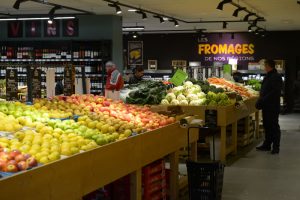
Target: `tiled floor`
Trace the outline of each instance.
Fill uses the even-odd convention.
[[[254,149],[231,165],[226,167],[225,172],[223,191],[223,200],[296,200],[300,199],[300,114],[280,115],[280,122],[282,133],[281,151],[279,155],[272,155],[266,152],[258,152]]]

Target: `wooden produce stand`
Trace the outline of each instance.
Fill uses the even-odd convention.
[[[259,111],[255,108],[255,104],[258,98],[252,98],[245,100],[243,104],[237,109],[235,105],[223,106],[166,106],[156,106],[151,110],[157,111],[165,109],[166,110],[174,110],[179,107],[184,114],[188,116],[189,115],[197,115],[201,119],[205,120],[205,110],[217,110],[217,123],[220,128],[221,132],[221,140],[220,157],[221,161],[226,161],[226,156],[231,153],[236,154],[237,152],[237,121],[241,119],[245,118],[254,113],[255,113],[256,129],[256,137],[258,137],[259,131]],[[226,128],[228,125],[232,125],[232,132],[231,145],[227,145],[227,137]]]
[[[171,171],[170,180],[170,198],[174,200],[178,199],[178,152],[180,148],[187,146],[187,129],[180,128],[179,124],[176,123],[171,125],[126,139],[103,146],[96,149],[75,155],[68,158],[35,168],[34,169],[19,173],[9,177],[0,179],[0,200],[13,200],[17,199],[28,200],[81,200],[83,196],[128,174],[131,174],[131,200],[142,200],[141,171],[142,167],[154,161],[169,155]],[[198,134],[197,130],[190,133],[190,140],[192,147],[192,157],[195,161],[197,157],[196,145],[197,147]]]

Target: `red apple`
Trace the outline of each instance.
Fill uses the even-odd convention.
[[[34,167],[38,165],[37,160],[33,157],[31,157],[27,159],[26,162],[29,168],[30,167]]]
[[[0,171],[4,171],[4,167],[6,166],[6,162],[4,161],[0,161]]]
[[[28,165],[26,161],[20,161],[17,165],[18,170],[23,171],[21,170],[26,170],[28,167]]]
[[[18,150],[12,150],[9,154],[12,158],[16,157],[16,156],[21,154],[22,153]]]
[[[17,166],[12,164],[8,164],[4,167],[4,171],[7,172],[17,172],[18,170]]]
[[[14,160],[9,160],[7,163],[7,165],[16,165],[18,163]]]
[[[23,154],[25,159],[26,160],[32,156],[29,154]]]
[[[20,155],[15,156],[15,160],[16,162],[25,161],[26,159],[24,155],[22,154],[18,154]]]

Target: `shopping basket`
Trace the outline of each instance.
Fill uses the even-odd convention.
[[[219,161],[215,161],[215,148],[214,143],[215,145],[214,133],[213,135],[213,161],[206,163],[201,163],[190,160],[189,151],[188,147],[188,160],[186,161],[188,177],[189,197],[190,200],[222,200],[222,192],[224,172],[224,165]],[[189,143],[189,130],[192,128],[196,128],[200,130],[208,127],[202,127],[188,127],[188,145]]]

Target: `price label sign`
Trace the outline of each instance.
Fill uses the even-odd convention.
[[[34,68],[34,70],[33,68],[31,72],[32,78],[32,97],[35,98],[41,98],[41,71],[40,69]]]
[[[184,81],[188,78],[188,74],[185,72],[179,69],[178,69],[173,76],[169,81],[175,85],[175,86],[179,86],[183,84]]]
[[[75,68],[74,66],[69,64],[70,65],[66,65],[64,71],[64,95],[68,96],[72,96],[70,95],[74,94],[75,90]]]
[[[14,101],[18,100],[18,82],[17,69],[13,68],[7,68],[6,71],[6,100],[10,101]]]

